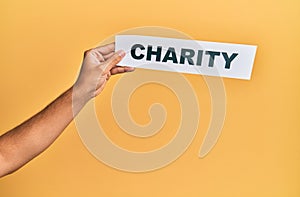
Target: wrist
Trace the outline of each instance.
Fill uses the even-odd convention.
[[[72,93],[72,102],[73,112],[75,116],[84,106],[92,97],[86,89],[82,87],[77,84],[75,84],[71,87]]]

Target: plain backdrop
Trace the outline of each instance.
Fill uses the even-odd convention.
[[[0,130],[1,134],[25,120],[40,110],[75,82],[84,51],[95,46],[103,40],[127,29],[145,26],[159,26],[173,28],[183,32],[198,40],[248,44],[258,45],[252,77],[250,81],[231,79],[224,79],[227,98],[227,110],[225,123],[219,141],[212,151],[203,159],[198,158],[198,152],[210,120],[210,96],[206,85],[201,76],[185,75],[194,88],[199,100],[201,112],[201,122],[196,136],[191,145],[181,157],[167,167],[149,173],[129,173],[116,170],[105,165],[93,157],[86,149],[77,133],[74,123],[70,125],[55,143],[46,151],[17,172],[0,180],[0,197],[101,196],[263,196],[286,196],[295,197],[300,196],[300,126],[299,122],[300,104],[299,81],[300,5],[299,0],[243,0],[211,1],[193,0],[189,1],[165,0],[142,1],[134,0],[121,1],[77,0],[70,1],[58,0],[45,1],[37,0],[18,1],[14,0],[1,0],[0,5],[0,91]],[[130,102],[130,110],[137,123],[145,124],[149,121],[148,110],[150,103],[161,102],[168,111],[167,122],[158,135],[148,139],[137,139],[124,134],[116,124],[111,112],[110,101],[113,88],[120,76],[111,79],[102,95],[96,99],[97,113],[102,115],[99,120],[111,139],[117,144],[129,150],[142,151],[155,149],[167,143],[175,133],[180,109],[175,95],[165,87],[153,84],[146,85],[135,92]]]

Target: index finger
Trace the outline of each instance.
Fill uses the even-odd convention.
[[[102,54],[102,55],[106,55],[112,52],[114,52],[115,48],[115,44],[114,42],[103,46],[99,46],[94,49],[96,50]]]

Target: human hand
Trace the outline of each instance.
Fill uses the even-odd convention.
[[[120,62],[125,55],[125,51],[120,51],[114,52],[115,47],[114,43],[109,44],[85,51],[84,57],[79,76],[75,84],[74,83],[74,87],[79,95],[87,101],[96,96],[100,94],[104,88],[111,75],[127,72],[133,71],[135,69],[131,67],[122,67],[115,65]]]

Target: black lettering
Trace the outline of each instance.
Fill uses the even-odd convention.
[[[192,57],[196,54],[195,53],[193,50],[189,49],[181,49],[181,51],[180,64],[184,64],[185,63],[185,59],[187,59],[189,64],[191,65],[195,65],[194,64]]]
[[[139,50],[143,50],[146,48],[142,45],[140,44],[136,44],[132,46],[131,49],[131,56],[135,59],[139,60],[143,58],[144,56],[144,54],[136,55],[136,49],[139,48],[141,49]]]
[[[176,55],[175,49],[173,47],[169,47],[162,61],[163,62],[167,62],[168,60],[172,60],[174,64],[175,63],[179,63],[178,62]]]
[[[213,67],[214,65],[215,56],[220,56],[220,52],[212,51],[206,51],[206,53],[205,54],[210,56],[209,61],[208,67],[209,65],[209,67]]]
[[[153,51],[152,48],[152,47],[150,44],[147,48],[147,55],[146,60],[151,61],[151,57],[152,55],[156,56],[156,61],[160,61],[161,59],[161,55],[162,47],[160,46],[157,47],[157,51]]]
[[[203,50],[198,50],[197,63],[197,65],[201,66],[202,62]]]
[[[228,54],[224,52],[222,52],[222,54],[224,58],[225,62],[226,60],[225,67],[226,69],[230,69],[231,62],[232,62],[234,58],[238,55],[238,53],[234,53],[229,57],[228,58]]]

